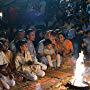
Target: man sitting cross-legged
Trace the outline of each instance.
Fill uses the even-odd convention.
[[[32,61],[32,58],[30,52],[29,53],[26,39],[23,39],[17,42],[17,46],[18,52],[15,59],[16,70],[24,75],[24,77],[28,79],[33,81],[37,80],[38,77],[36,76],[41,76],[41,77],[45,76],[45,73],[42,69],[41,71],[41,66],[37,64],[34,63],[36,62]]]
[[[3,87],[8,90],[10,89],[10,86],[14,86],[15,84],[14,78],[12,74],[10,66],[11,66],[10,63],[11,65],[11,61],[10,60],[12,56],[10,51],[8,49],[8,41],[6,39],[2,38],[0,40],[0,81]]]

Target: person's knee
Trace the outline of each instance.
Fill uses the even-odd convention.
[[[45,72],[43,70],[39,70],[37,73],[38,76],[43,77],[45,76]]]
[[[30,72],[28,76],[29,80],[33,81],[36,81],[38,78],[36,74],[32,72],[31,74]]]
[[[15,86],[15,82],[12,78],[11,82],[11,86]]]
[[[47,68],[47,66],[43,64],[42,69],[42,70],[46,70]]]
[[[34,81],[36,81],[38,78],[35,74],[32,79]]]
[[[40,75],[42,77],[44,77],[45,76],[45,72],[43,70]]]

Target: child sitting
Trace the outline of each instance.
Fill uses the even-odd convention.
[[[47,39],[43,42],[44,46],[44,54],[46,57],[48,61],[49,66],[52,67],[60,67],[60,55],[56,53],[54,47],[53,49],[52,42],[48,39]],[[56,62],[56,65],[54,66],[53,62]]]

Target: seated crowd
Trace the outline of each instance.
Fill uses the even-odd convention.
[[[60,32],[56,33],[55,31],[51,30],[46,31],[44,37],[40,41],[36,47],[33,45],[35,45],[34,41],[36,40],[35,35],[36,35],[35,32],[36,32],[34,28],[31,28],[25,31],[22,29],[16,31],[15,33],[14,40],[9,43],[9,40],[7,38],[3,37],[0,38],[0,88],[3,88],[10,89],[10,86],[14,86],[15,84],[14,76],[15,78],[17,74],[18,75],[19,75],[25,79],[35,81],[39,78],[37,77],[44,77],[45,75],[45,70],[49,69],[48,68],[52,70],[53,69],[58,69],[62,67],[63,67],[64,64],[68,64],[66,65],[73,67],[74,63],[72,59],[73,53],[74,52],[72,40],[71,42],[69,39],[65,38],[65,36],[63,32]],[[87,43],[82,45],[85,46],[87,44],[88,44],[87,38],[83,40],[87,42]],[[89,39],[90,37],[90,32],[88,35]]]

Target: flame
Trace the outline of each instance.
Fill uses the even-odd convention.
[[[79,56],[76,62],[76,67],[75,68],[74,75],[70,81],[72,85],[80,87],[86,86],[88,85],[83,82],[85,81],[84,78],[85,67],[84,64],[84,55],[82,50],[80,54],[79,52]]]

